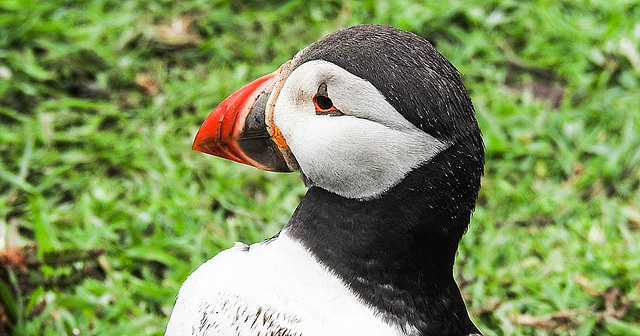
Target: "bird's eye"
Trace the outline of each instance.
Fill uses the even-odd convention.
[[[323,115],[338,116],[345,115],[335,107],[331,99],[328,97],[326,84],[322,83],[318,89],[318,93],[314,96],[313,100],[317,115]]]
[[[324,110],[329,110],[333,105],[333,103],[330,98],[323,96],[316,96],[315,99],[315,103],[319,109]]]

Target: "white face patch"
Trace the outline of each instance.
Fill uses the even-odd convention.
[[[400,182],[409,172],[447,148],[449,144],[439,140],[417,128],[407,120],[387,102],[384,96],[370,83],[327,61],[316,60],[302,64],[290,73],[280,92],[274,108],[274,121],[286,140],[302,171],[317,186],[348,198],[364,199],[373,198],[383,193]],[[322,83],[326,84],[327,95],[344,116],[317,115],[313,100]]]

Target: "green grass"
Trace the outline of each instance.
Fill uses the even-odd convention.
[[[636,1],[482,1],[469,3],[405,1],[333,1],[320,4],[307,1],[217,1],[205,0],[163,1],[130,0],[48,1],[4,0],[0,4],[0,218],[2,247],[38,243],[40,259],[104,247],[105,253],[98,257],[81,256],[63,265],[37,264],[31,268],[45,279],[16,293],[20,272],[15,270],[0,284],[4,310],[13,310],[12,332],[17,335],[53,335],[78,333],[82,335],[162,334],[180,283],[200,264],[235,241],[256,242],[274,234],[286,222],[305,190],[296,174],[269,173],[190,151],[191,142],[201,122],[222,99],[245,83],[275,69],[298,50],[337,28],[358,23],[381,23],[412,31],[430,40],[460,70],[474,102],[486,145],[487,165],[477,209],[468,232],[461,244],[456,271],[474,321],[487,335],[640,335],[640,102],[640,3]],[[88,278],[73,285],[63,285],[60,279],[72,272]],[[563,99],[552,101],[532,87],[554,89]],[[189,29],[168,29],[180,19]],[[91,264],[95,271],[81,269]]]

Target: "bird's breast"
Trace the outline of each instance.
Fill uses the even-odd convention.
[[[400,327],[386,323],[377,310],[363,303],[344,283],[323,265],[301,244],[288,236],[284,231],[274,240],[249,246],[239,244],[232,248],[222,252],[201,266],[187,278],[180,291],[165,335],[184,335],[183,330],[189,330],[191,335],[349,335],[411,335],[401,331]]]

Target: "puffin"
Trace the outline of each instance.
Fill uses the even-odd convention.
[[[242,87],[219,104],[205,120],[194,139],[194,150],[274,172],[298,172],[308,189],[291,218],[273,238],[249,245],[237,243],[200,266],[181,284],[165,335],[269,335],[294,336],[339,335],[396,336],[465,336],[482,334],[471,320],[452,272],[458,246],[474,211],[484,165],[484,147],[472,102],[456,68],[425,39],[412,33],[382,25],[358,25],[340,29],[307,46],[273,72]]]

